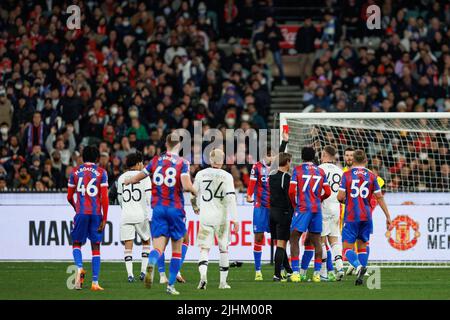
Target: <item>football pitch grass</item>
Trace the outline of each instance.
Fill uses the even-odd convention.
[[[199,276],[196,263],[185,263],[182,272],[188,283],[175,285],[180,294],[179,296],[170,296],[165,293],[165,285],[159,285],[159,275],[155,272],[155,285],[150,289],[146,289],[142,282],[128,283],[124,263],[103,262],[101,268],[100,283],[106,291],[100,292],[93,292],[89,291],[91,278],[90,263],[85,263],[86,277],[85,285],[82,291],[69,290],[66,285],[67,279],[72,274],[66,273],[67,269],[71,264],[67,262],[0,262],[0,299],[58,299],[81,300],[106,299],[152,299],[156,300],[177,299],[199,300],[218,299],[234,300],[249,299],[279,299],[283,300],[292,299],[304,300],[309,299],[342,299],[346,300],[363,299],[450,299],[450,268],[381,268],[380,279],[382,288],[369,290],[366,285],[355,287],[354,282],[356,276],[347,276],[342,282],[325,283],[314,283],[310,282],[298,283],[281,283],[272,281],[273,266],[263,265],[264,281],[258,282],[254,281],[253,263],[245,263],[241,268],[230,268],[229,279],[231,290],[218,290],[219,270],[217,263],[210,263],[208,270],[208,286],[206,291],[197,290]],[[134,262],[134,270],[137,278],[140,267],[140,262]],[[309,270],[308,277],[312,276]]]

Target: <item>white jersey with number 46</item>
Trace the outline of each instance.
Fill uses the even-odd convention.
[[[211,226],[224,225],[227,221],[227,204],[226,195],[235,194],[234,182],[232,175],[224,170],[210,167],[199,171],[195,177],[194,186],[198,192],[197,201],[197,205],[200,211],[199,216],[200,223],[206,225]]]
[[[149,218],[149,209],[151,193],[151,182],[149,177],[147,177],[135,184],[124,185],[124,181],[134,176],[140,172],[131,170],[124,173],[119,177],[117,189],[118,189],[118,199],[122,209],[121,224],[135,224],[140,223]]]
[[[339,217],[340,213],[340,204],[337,199],[337,195],[342,177],[343,173],[342,169],[332,163],[322,163],[319,167],[323,169],[325,172],[329,185],[331,189],[331,196],[322,202],[322,213],[324,217],[331,217],[329,216]]]

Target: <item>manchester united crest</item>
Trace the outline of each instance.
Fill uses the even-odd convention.
[[[408,216],[406,215],[398,215],[393,221],[385,235],[388,239],[389,244],[394,248],[401,251],[405,251],[410,249],[415,246],[420,236],[419,228],[419,224]]]

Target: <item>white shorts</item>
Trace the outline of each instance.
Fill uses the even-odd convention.
[[[215,239],[217,238],[218,245],[220,251],[228,251],[228,245],[230,240],[229,225],[229,221],[225,224],[214,226],[209,226],[201,224],[200,225],[197,237],[197,242],[198,246],[202,248],[209,249],[215,245]]]
[[[341,235],[340,230],[339,222],[339,218],[334,216],[324,216],[323,219],[323,224],[321,236],[327,236],[338,237]]]
[[[120,233],[120,235],[121,241],[134,240],[137,232],[142,241],[148,241],[150,238],[150,227],[149,220],[145,219],[143,222],[134,224],[121,224]]]

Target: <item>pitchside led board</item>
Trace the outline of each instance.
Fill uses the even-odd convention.
[[[394,261],[450,261],[450,205],[428,200],[434,196],[430,194],[396,194],[387,198],[393,221],[391,229],[387,230],[383,213],[378,207],[374,213],[374,233],[371,239],[371,260]],[[17,200],[6,199],[4,195],[0,197],[1,218],[0,229],[0,240],[3,245],[0,251],[0,260],[71,260],[70,231],[73,212],[70,206],[64,204],[65,195],[55,195],[51,196],[58,205],[48,205],[49,201],[39,195],[27,194],[28,202],[34,196],[33,205],[17,205],[13,203],[24,203]],[[252,261],[253,255],[252,206],[239,201],[238,209],[240,224],[239,233],[232,232],[230,238],[230,260]],[[102,249],[102,259],[123,260],[123,247],[119,238],[120,206],[111,206]],[[200,255],[196,244],[196,237],[198,229],[198,216],[194,214],[191,207],[187,205],[186,213],[190,247],[187,254],[187,260],[196,261]],[[267,240],[263,253],[263,259],[268,261],[270,252]],[[90,249],[88,245],[84,250],[85,258],[90,259]],[[212,260],[218,260],[218,250],[212,250]],[[139,258],[141,250],[134,250],[135,259]],[[412,202],[416,205],[401,205]],[[432,205],[423,203],[437,203]]]

